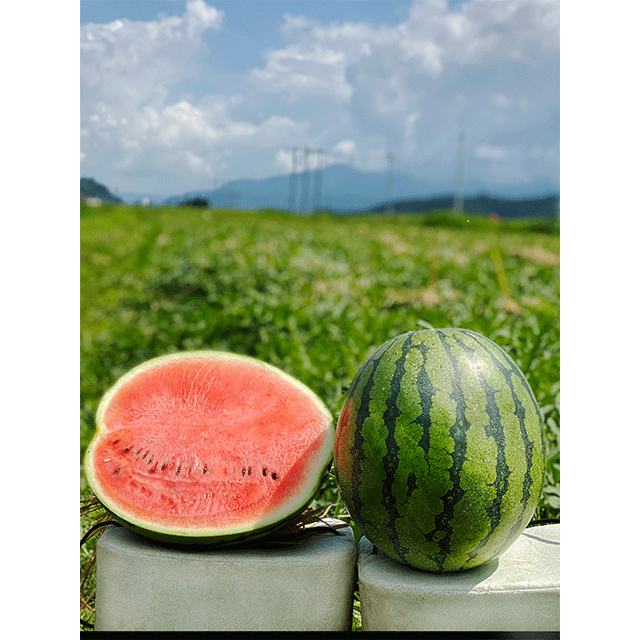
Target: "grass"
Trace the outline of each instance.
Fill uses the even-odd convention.
[[[127,370],[151,357],[175,351],[193,349],[218,349],[242,353],[268,361],[303,381],[320,396],[337,418],[347,386],[371,351],[394,335],[426,326],[457,326],[477,331],[498,343],[513,357],[528,378],[543,413],[547,439],[547,485],[535,517],[559,516],[559,239],[551,224],[521,221],[495,223],[473,217],[468,224],[439,212],[437,218],[422,216],[293,216],[276,211],[252,212],[183,208],[149,208],[120,206],[81,209],[81,396],[80,455],[84,452],[95,430],[94,413],[102,394]],[[329,483],[317,499],[318,504],[341,504],[334,484]],[[348,516],[343,507],[336,507],[335,515]],[[81,488],[87,490],[81,462]]]

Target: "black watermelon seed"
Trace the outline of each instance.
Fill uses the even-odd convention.
[[[167,464],[165,463],[161,466],[161,470],[165,470],[167,466]]]
[[[262,475],[265,476],[267,475],[267,470],[268,469],[264,468],[262,470]]]
[[[246,468],[243,468],[242,471],[242,472],[243,477],[246,473]]]
[[[206,465],[205,465],[203,469],[203,474],[207,472],[208,469]]]
[[[126,453],[130,451],[130,447],[128,447],[124,449],[125,454]]]
[[[114,445],[118,443],[118,442],[121,440],[117,439],[114,441],[113,442]]]
[[[119,475],[121,470],[120,468],[115,468],[113,472],[114,475]]]
[[[271,475],[272,479],[275,479],[273,480],[277,479],[277,475],[274,471]]]

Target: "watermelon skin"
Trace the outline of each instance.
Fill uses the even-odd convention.
[[[466,329],[447,328],[411,332],[395,337],[377,349],[361,367],[348,390],[338,422],[333,459],[341,494],[355,522],[373,544],[396,561],[422,570],[445,572],[465,570],[491,562],[507,549],[530,522],[541,494],[545,467],[545,451],[541,413],[525,377],[507,353],[486,337]]]
[[[218,351],[196,351],[170,354],[144,362],[121,377],[103,397],[96,412],[97,431],[85,454],[85,474],[94,494],[118,521],[145,537],[176,544],[222,545],[257,538],[277,529],[303,511],[314,498],[332,462],[335,431],[333,417],[319,397],[298,380],[270,364],[246,356]]]

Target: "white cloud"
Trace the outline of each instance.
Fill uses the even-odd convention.
[[[187,3],[183,16],[160,17],[148,22],[120,20],[105,25],[87,24],[81,28],[81,159],[85,175],[102,164],[134,176],[137,181],[147,175],[146,188],[152,188],[162,183],[168,175],[181,177],[194,188],[199,176],[227,171],[235,149],[270,149],[276,144],[294,144],[305,131],[305,123],[299,123],[287,115],[267,113],[261,118],[246,119],[236,114],[247,102],[242,95],[210,95],[167,102],[175,84],[189,77],[197,78],[208,52],[203,39],[205,32],[222,28],[224,13],[200,0]],[[327,65],[339,60],[340,53],[321,52],[319,62]]]
[[[347,140],[342,140],[333,146],[332,150],[334,154],[345,156],[350,156],[355,153],[356,145],[352,138]]]
[[[279,173],[286,173],[290,171],[292,167],[292,155],[290,150],[278,149],[275,156],[273,164],[273,169]]]
[[[502,94],[495,94],[490,96],[491,102],[496,106],[501,109],[505,109],[511,106],[512,100],[506,96]]]
[[[165,124],[162,128],[161,137],[162,141],[168,146],[172,146],[176,141],[194,138],[206,141],[215,141],[219,136],[214,128],[206,123],[203,112],[184,100],[176,104],[166,107],[163,111],[164,120]]]
[[[158,146],[183,145],[185,140],[201,134],[210,139],[215,132],[203,122],[203,115],[186,102],[167,107],[165,103],[173,84],[192,74],[197,74],[204,47],[201,35],[208,29],[220,29],[224,13],[207,5],[201,0],[188,1],[183,17],[162,17],[150,22],[119,20],[106,24],[86,24],[81,27],[81,156],[89,167],[103,161],[124,169],[134,168],[138,158],[141,164],[148,162],[149,151]],[[171,160],[174,164],[182,162],[189,171],[203,164],[193,159],[198,154],[177,149]]]
[[[412,4],[406,20],[395,27],[374,27],[364,22],[326,25],[302,16],[286,16],[282,29],[286,47],[268,52],[264,66],[253,71],[252,78],[261,90],[276,92],[288,103],[322,97],[336,112],[346,114],[351,126],[326,137],[322,144],[335,144],[345,133],[381,137],[386,147],[410,155],[418,154],[425,162],[441,156],[444,143],[449,146],[449,161],[455,157],[455,142],[462,128],[478,139],[490,137],[514,127],[522,129],[527,122],[516,123],[524,111],[535,112],[535,106],[546,106],[547,94],[557,95],[557,75],[553,73],[558,58],[558,3],[553,0],[471,0],[460,5],[460,11],[450,12],[446,0],[421,0]]]
[[[504,147],[487,145],[488,144],[479,144],[474,150],[474,157],[485,160],[503,160],[507,158],[507,151]]]
[[[190,37],[197,35],[202,25],[206,27],[221,28],[224,12],[209,6],[202,0],[193,0],[187,3],[186,11],[187,35]]]
[[[224,13],[205,5],[201,0],[195,0],[188,3],[183,17],[168,17],[149,22],[119,20],[105,25],[87,24],[81,28],[81,79],[85,112],[91,111],[98,99],[108,100],[113,109],[127,109],[143,103],[150,103],[157,107],[161,105],[171,84],[182,79],[192,63],[197,68],[198,59],[203,50],[202,35],[207,29],[220,29]]]
[[[308,49],[301,43],[278,50],[274,50],[267,55],[266,67],[252,70],[252,81],[264,91],[284,91],[291,94],[298,93],[305,96],[313,94],[328,94],[347,101],[351,94],[351,89],[345,80],[344,73],[347,58],[345,52],[317,45],[312,49]]]
[[[301,15],[284,15],[281,29],[284,45],[264,52],[264,64],[246,73],[254,89],[233,95],[181,96],[170,101],[176,86],[187,78],[197,79],[207,59],[225,54],[205,45],[205,34],[221,30],[225,13],[199,0],[188,2],[183,16],[160,17],[146,23],[122,20],[103,25],[85,24],[81,32],[81,158],[88,172],[100,162],[135,175],[171,174],[193,177],[194,189],[199,175],[217,175],[222,171],[264,174],[291,169],[291,147],[325,148],[325,166],[346,157],[360,158],[364,168],[386,167],[386,152],[396,153],[396,167],[424,173],[449,172],[456,156],[459,132],[466,131],[470,150],[468,170],[489,173],[487,166],[513,161],[535,163],[535,171],[557,171],[558,157],[557,133],[539,123],[553,119],[558,108],[558,0],[469,0],[450,10],[446,0],[415,0],[402,24],[374,26],[365,21],[324,23],[304,17],[305,3],[298,4]]]
[[[415,153],[417,146],[416,135],[416,124],[418,120],[422,115],[420,111],[415,111],[406,116],[405,120],[404,141],[403,150],[408,157]]]

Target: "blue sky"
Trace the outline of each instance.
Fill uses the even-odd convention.
[[[559,183],[559,4],[557,0],[303,0],[132,2],[89,0],[80,2],[81,34],[81,175],[91,177],[122,193],[176,194],[212,187],[237,178],[259,178],[289,172],[293,147],[322,148],[324,164],[347,162],[365,171],[386,169],[388,152],[395,156],[395,168],[452,185],[460,133],[465,133],[466,174],[490,184],[527,184],[543,178]]]

